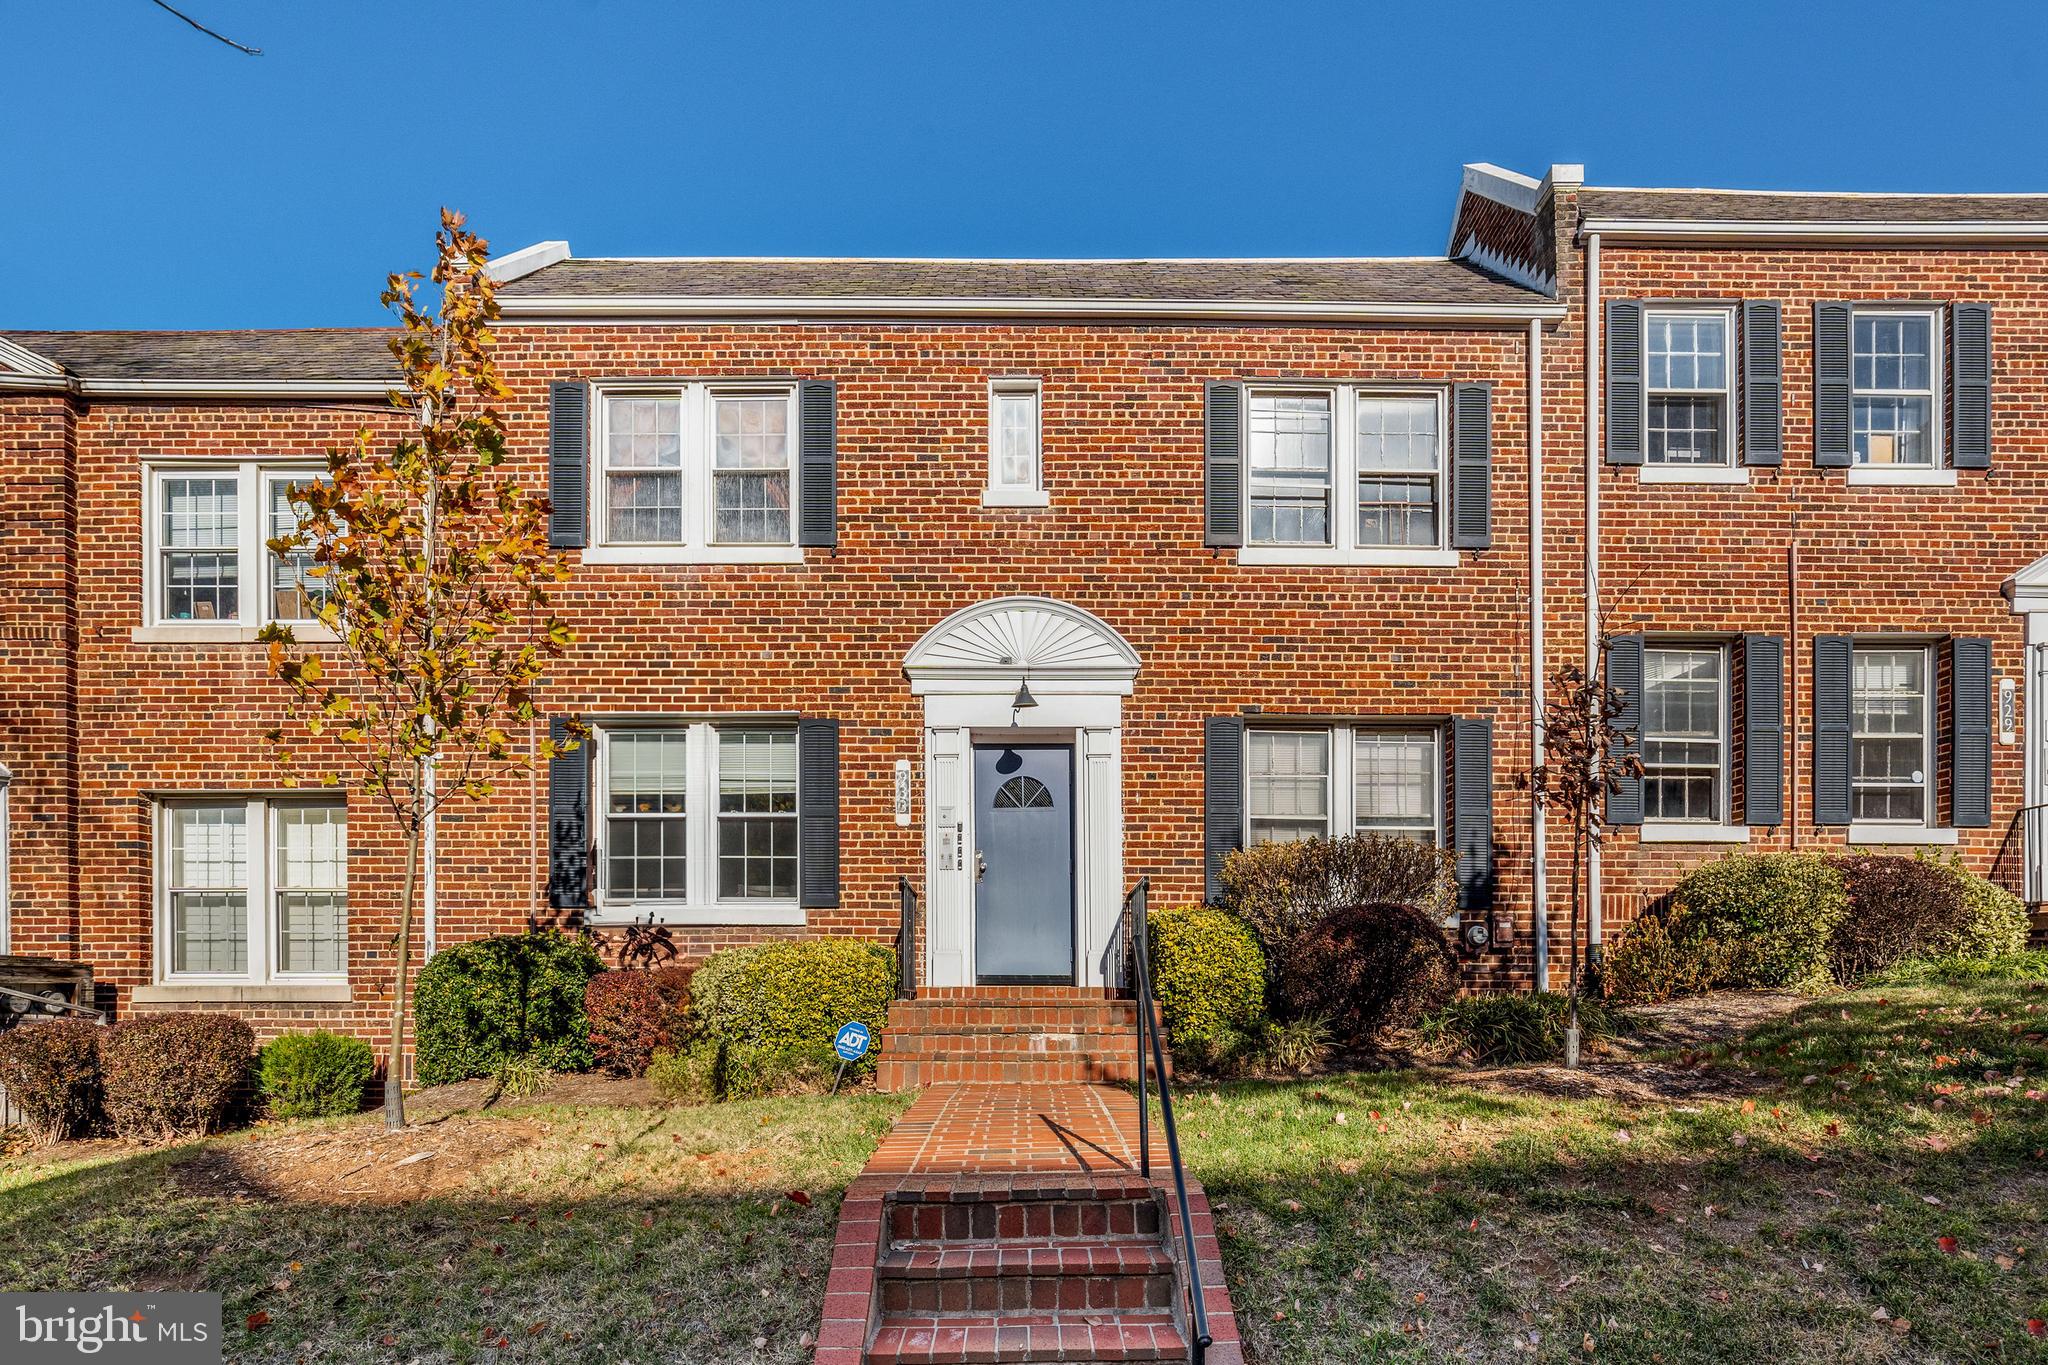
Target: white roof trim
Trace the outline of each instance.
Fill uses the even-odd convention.
[[[0,365],[24,375],[51,377],[63,375],[62,366],[6,338],[0,337]]]
[[[2048,555],[2044,555],[2008,578],[2000,588],[2014,614],[2029,614],[2048,611]]]
[[[1346,264],[1367,264],[1381,262],[1439,261],[1446,258],[1432,255],[1320,256],[1126,257],[981,257],[715,254],[586,257],[577,259],[595,263],[678,264],[707,263],[790,264],[930,264],[1011,265]]]
[[[139,379],[103,379],[63,376],[12,376],[0,372],[0,391],[32,391],[66,393],[83,397],[192,398],[386,398],[395,386],[391,381],[356,379],[284,379],[272,380],[188,378]]]
[[[996,319],[1022,317],[1244,321],[1295,321],[1520,322],[1563,318],[1565,307],[1548,301],[1512,304],[1381,302],[1290,302],[1282,301],[998,298],[678,296],[624,295],[620,296],[527,296],[500,299],[503,317],[530,321],[569,320],[698,321],[709,319],[818,317],[880,319],[945,317]]]
[[[538,243],[491,260],[487,265],[486,274],[500,283],[516,280],[571,257],[570,244],[565,240],[551,240]]]
[[[1597,233],[1609,240],[1672,239],[1705,242],[1781,242],[1808,243],[1902,242],[1938,244],[1965,243],[2028,245],[2048,243],[2048,220],[2021,222],[1855,222],[1842,220],[1793,223],[1761,220],[1711,220],[1587,218],[1578,227],[1582,235]]]
[[[1475,192],[1520,212],[1533,212],[1540,198],[1544,182],[1488,162],[1468,163],[1463,168],[1461,192]]]

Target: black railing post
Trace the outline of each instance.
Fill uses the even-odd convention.
[[[1131,926],[1133,984],[1138,1016],[1137,1042],[1137,1072],[1140,1162],[1141,1175],[1147,1179],[1151,1174],[1147,1082],[1146,1033],[1151,1024],[1151,1005],[1149,987],[1149,972],[1142,960],[1147,951],[1148,878],[1141,878],[1128,897],[1126,904]]]
[[[916,923],[917,895],[910,879],[902,875],[899,879],[899,911],[900,917],[898,939],[899,973],[898,998],[908,1000],[916,998]]]

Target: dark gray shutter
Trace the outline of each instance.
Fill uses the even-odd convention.
[[[1779,466],[1782,462],[1782,309],[1778,301],[1752,300],[1744,302],[1742,320],[1743,335],[1742,408],[1743,463],[1753,466]]]
[[[1851,338],[1853,306],[1844,302],[1819,302],[1814,305],[1813,363],[1814,367],[1814,464],[1820,467],[1848,467],[1852,461],[1851,382]]]
[[[1742,762],[1745,824],[1752,826],[1778,826],[1784,821],[1784,643],[1781,637],[1751,633],[1742,637],[1743,693]]]
[[[553,382],[550,386],[549,483],[549,543],[552,548],[580,548],[587,544],[588,473],[590,458],[588,433],[589,387],[581,382]]]
[[[1464,383],[1455,386],[1453,396],[1454,453],[1452,485],[1452,547],[1460,549],[1483,549],[1491,546],[1490,461],[1491,435],[1491,383]]]
[[[1950,739],[1952,825],[1959,828],[1982,828],[1990,826],[1991,736],[1991,640],[1984,638],[1960,637],[1949,641],[1949,662],[1951,730]]]
[[[548,762],[549,861],[548,874],[548,895],[550,907],[558,909],[582,909],[590,906],[590,850],[589,811],[591,776],[590,754],[596,737],[587,735],[571,752],[559,753]],[[562,717],[550,719],[550,738],[559,745],[567,740],[568,722]]]
[[[1642,635],[1611,636],[1606,645],[1606,687],[1621,699],[1614,726],[1625,738],[1610,749],[1610,760],[1616,762],[1629,755],[1640,757],[1639,741],[1644,665],[1644,644]],[[1639,826],[1644,818],[1641,776],[1620,775],[1618,789],[1610,789],[1606,801],[1606,824],[1610,826]]]
[[[799,384],[799,522],[797,544],[807,547],[836,547],[836,382],[810,379]]]
[[[1853,643],[1851,637],[1822,635],[1814,639],[1813,705],[1814,711],[1813,767],[1814,820],[1817,825],[1846,825],[1851,823],[1851,711],[1853,660]]]
[[[1495,881],[1491,756],[1492,720],[1484,718],[1454,718],[1451,724],[1452,772],[1451,814],[1453,850],[1455,854],[1459,909],[1468,911],[1488,909],[1492,906]]]
[[[1244,544],[1243,412],[1244,386],[1234,382],[1213,382],[1205,385],[1204,438],[1205,545],[1220,548],[1238,547]]]
[[[803,908],[832,908],[840,903],[840,804],[839,721],[832,719],[805,718],[798,722],[798,767],[799,905]]]
[[[1205,721],[1204,750],[1205,899],[1214,904],[1222,898],[1221,869],[1226,856],[1244,847],[1244,723],[1237,717],[1215,717]]]
[[[1606,459],[1613,465],[1640,465],[1644,463],[1644,310],[1640,300],[1611,300],[1606,307]]]
[[[1952,332],[1954,427],[1952,465],[1960,469],[1985,469],[1990,467],[1991,360],[1991,310],[1987,304],[1957,303],[1952,308]]]

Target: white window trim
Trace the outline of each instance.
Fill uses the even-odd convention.
[[[1879,466],[1864,465],[1850,467],[1847,472],[1847,483],[1852,486],[1901,487],[1957,487],[1959,482],[1956,469],[1949,467],[1932,468],[1924,466]]]
[[[1639,829],[1640,842],[1647,843],[1691,844],[1746,844],[1751,840],[1748,826],[1692,821],[1646,820]]]
[[[1244,734],[1244,788],[1240,795],[1243,818],[1241,837],[1246,847],[1252,847],[1251,770],[1250,749],[1252,735],[1261,732],[1321,733],[1330,736],[1330,789],[1326,801],[1328,819],[1323,838],[1359,833],[1399,833],[1395,831],[1358,828],[1356,812],[1356,738],[1361,734],[1429,734],[1433,747],[1434,799],[1432,803],[1434,846],[1446,848],[1446,790],[1444,726],[1437,724],[1376,724],[1360,722],[1333,725],[1277,724],[1247,723]]]
[[[617,718],[595,724],[591,784],[591,844],[594,867],[593,908],[585,919],[594,926],[623,925],[652,918],[657,924],[693,926],[802,926],[808,921],[797,900],[722,900],[717,897],[718,815],[717,730],[753,726],[795,727],[794,716],[735,716],[712,719],[666,717]],[[683,900],[612,900],[608,894],[610,736],[617,731],[640,731],[664,728],[688,732],[685,804],[687,897]]]
[[[1645,842],[1681,842],[1687,840],[1662,836],[1666,830],[1688,831],[1697,841],[1722,841],[1716,831],[1741,829],[1744,842],[1747,838],[1746,827],[1732,824],[1732,772],[1734,764],[1734,743],[1731,692],[1733,652],[1725,641],[1652,638],[1643,641],[1645,711],[1648,691],[1648,654],[1659,651],[1718,652],[1716,711],[1721,720],[1720,755],[1716,773],[1716,802],[1722,814],[1714,820],[1646,818],[1643,824]],[[1646,736],[1639,735],[1639,748]],[[1646,832],[1654,828],[1658,835]]]
[[[1447,391],[1439,386],[1380,386],[1368,384],[1325,384],[1264,381],[1246,383],[1241,443],[1244,454],[1241,513],[1246,543],[1237,551],[1237,563],[1250,567],[1325,566],[1455,568],[1463,561],[1462,552],[1449,547],[1450,509],[1448,471],[1451,440]],[[1252,471],[1249,428],[1252,397],[1262,394],[1318,394],[1330,397],[1332,425],[1331,470],[1331,524],[1334,542],[1322,546],[1257,544],[1250,540]],[[1428,398],[1437,408],[1437,465],[1434,477],[1437,536],[1436,546],[1362,546],[1358,542],[1357,402],[1361,399]]]
[[[987,400],[988,424],[988,459],[987,482],[982,494],[982,505],[992,507],[1043,507],[1051,505],[1045,479],[1044,422],[1044,399],[1042,382],[1036,377],[1004,377],[989,381]],[[1035,424],[1035,481],[1028,485],[1003,482],[1000,443],[1000,399],[1025,394],[1032,396]]]
[[[172,966],[174,959],[169,877],[170,815],[175,808],[238,805],[237,795],[225,792],[217,798],[193,797],[158,802],[154,823],[154,868],[155,984],[159,986],[264,985],[347,986],[347,965],[339,973],[287,972],[275,969],[277,922],[274,908],[277,888],[274,812],[288,806],[344,806],[344,802],[305,798],[243,798],[249,835],[248,940],[248,971],[241,973],[175,972]],[[347,929],[351,911],[347,895],[347,852],[344,856],[344,964],[348,962]]]
[[[1641,421],[1644,461],[1639,471],[1639,481],[1655,483],[1749,483],[1747,468],[1736,463],[1738,431],[1736,372],[1739,349],[1735,307],[1731,305],[1670,305],[1644,308],[1643,385],[1643,409]],[[1716,393],[1714,389],[1653,389],[1649,382],[1649,329],[1653,318],[1682,316],[1722,318],[1724,325],[1724,386],[1719,390],[1724,404],[1721,459],[1705,464],[1652,463],[1649,457],[1649,404],[1658,395],[1692,395]],[[1674,472],[1688,477],[1667,477]],[[1739,472],[1740,478],[1726,476]]]
[[[610,381],[592,384],[588,467],[588,544],[579,557],[588,564],[802,564],[805,556],[796,539],[801,522],[800,432],[796,381],[731,379],[662,382]],[[788,543],[727,545],[712,543],[713,471],[713,396],[769,395],[784,395],[788,406],[788,444],[790,491],[790,539]],[[609,399],[623,397],[676,398],[680,403],[679,430],[682,446],[683,541],[676,543],[612,542],[606,540],[608,480],[606,461]]]
[[[151,461],[142,466],[143,573],[142,625],[131,632],[135,642],[210,642],[253,641],[264,624],[290,624],[298,638],[311,641],[334,638],[325,627],[304,618],[279,618],[272,614],[271,556],[268,550],[269,491],[275,481],[302,482],[325,476],[325,464],[303,457],[256,460]],[[240,615],[233,620],[191,621],[166,618],[163,613],[162,483],[170,477],[235,477],[237,484],[237,574]]]
[[[1938,486],[1955,484],[1954,471],[1947,463],[1945,412],[1948,385],[1944,342],[1945,308],[1933,305],[1856,305],[1851,308],[1850,333],[1851,460],[1848,480],[1853,484],[1905,486],[1917,485]],[[1872,316],[1917,316],[1927,320],[1929,328],[1929,387],[1928,391],[1897,389],[1862,389],[1854,386],[1855,326],[1859,319]],[[1929,399],[1929,460],[1926,464],[1878,465],[1856,463],[1854,449],[1854,404],[1857,399],[1867,397],[1919,396],[1923,391]],[[1901,472],[1922,477],[1883,477]],[[1865,470],[1881,477],[1856,477]]]
[[[1855,759],[1855,659],[1859,652],[1918,652],[1922,653],[1923,702],[1922,729],[1923,816],[1920,820],[1851,820],[1849,839],[1851,843],[1941,844],[1955,842],[1952,829],[1945,838],[1936,823],[1941,774],[1936,769],[1938,754],[1939,652],[1932,643],[1910,639],[1899,641],[1874,638],[1851,641],[1850,743],[1849,789],[1852,813],[1856,796]]]

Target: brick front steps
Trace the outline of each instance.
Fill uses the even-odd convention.
[[[964,1365],[968,1362],[1189,1362],[1192,1356],[1186,1246],[1169,1173],[1161,1166],[1149,1181],[1136,1172],[1137,1107],[1130,1091],[1098,1085],[986,1085],[932,1086],[897,1123],[843,1201],[816,1356],[816,1365]],[[1190,1223],[1213,1340],[1207,1365],[1242,1365],[1243,1359],[1205,1193],[1189,1178]]]
[[[927,989],[917,999],[893,1003],[880,1040],[877,1085],[884,1091],[908,1090],[934,1084],[1129,1083],[1136,1075],[1135,1003],[1089,987],[1026,986]]]

